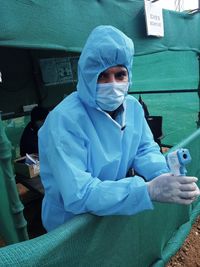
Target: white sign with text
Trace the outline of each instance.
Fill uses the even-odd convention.
[[[163,17],[162,8],[159,1],[154,2],[153,0],[144,0],[145,14],[146,19],[147,35],[155,36],[159,37],[163,37],[164,36],[164,32]]]

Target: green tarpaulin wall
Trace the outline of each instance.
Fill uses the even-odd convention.
[[[89,33],[96,26],[102,24],[110,24],[117,27],[133,39],[135,46],[135,56],[133,70],[133,85],[130,91],[137,99],[140,93],[148,107],[151,115],[163,115],[163,130],[164,134],[163,143],[174,146],[178,145],[189,148],[193,159],[189,167],[189,174],[194,175],[200,178],[200,134],[199,130],[195,132],[199,109],[199,100],[197,91],[199,80],[200,26],[200,14],[192,15],[163,10],[165,33],[164,38],[147,37],[146,33],[143,1],[127,0],[56,0],[0,0],[0,70],[2,74],[3,81],[0,85],[0,107],[8,135],[13,147],[13,156],[17,155],[16,149],[21,132],[27,121],[23,116],[29,114],[23,111],[23,106],[38,103],[51,108],[61,101],[64,97],[75,89],[77,79],[76,66],[79,55]],[[189,207],[156,203],[154,211],[146,212],[130,217],[109,217],[103,218],[90,215],[83,215],[78,217],[50,233],[35,239],[0,249],[0,266],[131,266],[146,267],[152,265],[162,267],[181,245],[190,230],[192,223],[199,214],[200,204],[198,201],[193,205]],[[1,194],[3,201],[0,210],[1,219],[7,244],[26,239],[14,227],[15,221],[12,217],[9,200],[11,192],[5,188],[7,170],[1,162],[0,175]],[[68,78],[51,84],[51,75],[45,72],[45,58],[52,64],[61,59],[67,67]],[[7,232],[6,225],[10,226],[11,232]]]
[[[152,211],[147,211],[134,216],[115,216],[99,217],[87,214],[78,216],[55,230],[42,236],[29,241],[26,241],[0,249],[0,266],[8,267],[21,267],[32,266],[36,267],[51,266],[67,266],[71,267],[78,266],[97,266],[106,267],[110,266],[117,267],[145,267],[150,266],[159,267],[164,266],[169,259],[179,248],[190,231],[193,222],[200,212],[200,202],[196,201],[193,205],[189,206],[176,205],[172,204],[155,204],[155,209]],[[177,147],[188,147],[193,158],[192,163],[188,165],[188,172],[200,178],[200,167],[199,163],[200,153],[200,129],[178,145]]]
[[[0,13],[0,25],[1,29],[0,36],[0,68],[3,78],[3,82],[0,86],[0,108],[3,112],[4,118],[24,115],[23,106],[35,103],[39,103],[47,107],[51,108],[61,101],[65,95],[74,90],[76,85],[76,60],[91,30],[99,24],[110,24],[116,26],[133,39],[135,46],[135,57],[133,71],[133,85],[130,91],[138,98],[138,91],[141,93],[150,110],[151,115],[162,115],[164,132],[163,143],[174,145],[181,139],[185,138],[195,130],[198,117],[199,105],[197,90],[199,79],[199,65],[198,58],[200,50],[200,15],[181,14],[176,12],[164,10],[164,28],[165,34],[164,38],[147,37],[146,33],[143,1],[127,0],[95,1],[85,1],[61,0],[57,1],[25,0],[21,1],[9,0],[0,2],[1,6]],[[41,59],[63,58],[69,61],[73,74],[71,78],[55,85],[47,85],[42,74]],[[187,121],[187,128],[183,125]],[[163,91],[170,90],[169,94]],[[148,94],[149,90],[155,93]],[[176,110],[176,115],[171,116]],[[181,90],[187,90],[182,93]]]
[[[70,0],[59,0],[55,2],[54,0],[10,0],[4,1],[0,0],[1,8],[0,12],[1,24],[1,38],[0,44],[3,46],[26,47],[34,48],[54,49],[80,52],[90,31],[96,26],[102,24],[110,24],[119,28],[135,41],[136,55],[141,55],[170,50],[187,50],[200,51],[200,38],[198,29],[200,21],[199,14],[193,15],[182,14],[165,10],[164,14],[165,34],[164,38],[147,38],[145,26],[143,1],[131,0],[113,0],[109,1],[103,0],[80,0],[76,1]]]
[[[23,206],[19,198],[18,191],[17,191],[15,179],[12,167],[11,158],[11,144],[6,135],[4,129],[2,122],[0,118],[0,204],[1,202],[0,209],[0,235],[6,244],[16,243],[28,239],[28,236],[26,226],[27,224],[24,218],[23,213]]]

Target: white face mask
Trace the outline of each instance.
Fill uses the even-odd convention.
[[[127,94],[129,86],[129,83],[127,82],[125,83],[101,83],[97,84],[96,101],[97,105],[103,110],[108,111],[113,111],[117,109],[124,101],[125,97]]]

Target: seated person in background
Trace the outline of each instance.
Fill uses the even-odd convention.
[[[48,114],[48,110],[42,107],[39,107],[37,106],[33,108],[31,112],[31,121],[29,122],[25,128],[21,137],[20,144],[20,154],[21,156],[25,156],[27,152],[29,154],[34,153],[38,154],[38,131],[39,129],[43,124]]]

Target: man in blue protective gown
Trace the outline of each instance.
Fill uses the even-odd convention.
[[[159,146],[153,141],[153,137],[144,117],[143,109],[139,103],[134,97],[127,95],[132,79],[132,64],[134,52],[133,41],[117,29],[111,26],[99,26],[92,31],[86,43],[79,60],[78,69],[78,81],[77,90],[62,101],[49,115],[39,133],[39,149],[41,177],[45,190],[42,209],[42,219],[45,228],[50,231],[78,214],[91,213],[99,216],[116,215],[132,215],[148,209],[153,209],[152,201],[169,202],[184,204],[190,204],[199,194],[199,190],[196,184],[197,178],[182,176],[172,176],[169,172],[164,156],[160,152]],[[136,170],[137,175],[130,177],[126,177],[127,171],[132,168]]]

